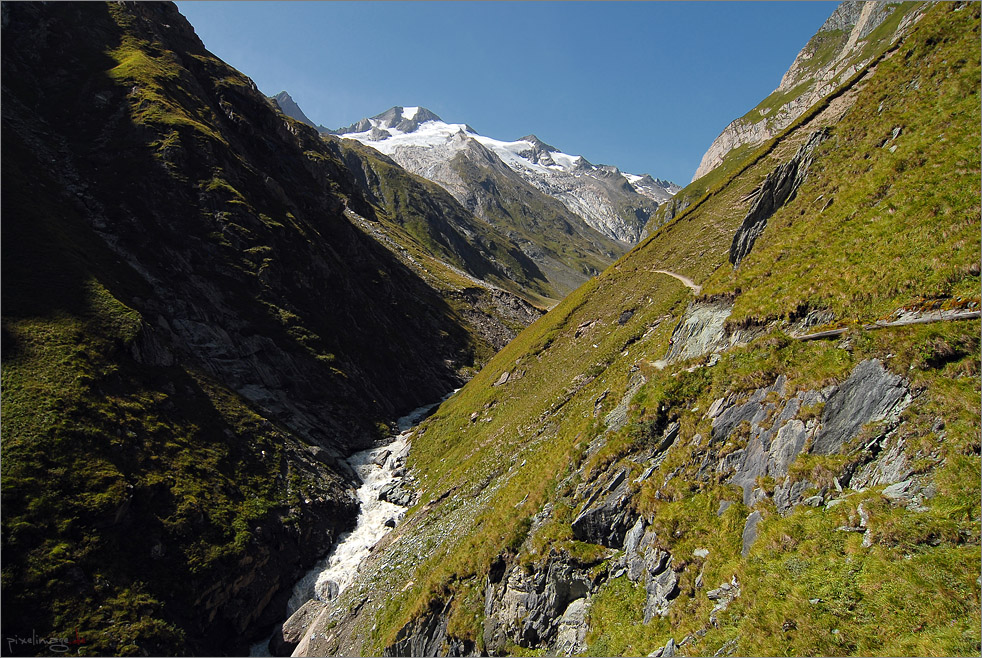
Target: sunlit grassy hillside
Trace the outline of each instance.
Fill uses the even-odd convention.
[[[721,649],[739,655],[965,655],[979,652],[980,417],[978,320],[872,330],[864,326],[900,311],[979,308],[979,6],[943,3],[930,8],[908,36],[777,137],[722,173],[698,201],[520,335],[426,423],[413,443],[411,462],[422,489],[420,501],[368,569],[363,589],[346,592],[341,607],[361,610],[353,623],[337,612],[319,649],[379,653],[415,618],[447,612],[447,635],[483,647],[489,571],[517,564],[534,571],[558,555],[588,571],[598,587],[589,597],[587,655],[646,655],[674,638],[688,655],[711,655]],[[770,502],[776,483],[763,477],[756,485],[766,496],[749,507],[715,464],[746,443],[740,428],[718,443],[706,411],[721,399],[746,400],[751,392],[785,381],[767,400],[775,402],[844,382],[858,365],[873,358],[904,380],[913,397],[895,426],[872,422],[834,455],[801,453],[789,469],[787,484],[807,481],[811,494],[844,499],[830,508],[799,506],[784,515]],[[656,531],[658,546],[671,553],[681,592],[666,616],[643,623],[644,589],[614,570],[624,551],[576,540],[570,523],[584,507],[584,487],[624,466],[637,479],[670,420],[679,422],[679,435],[655,469],[632,486],[631,507]],[[798,194],[771,217],[750,255],[734,270],[727,251],[759,185],[819,128],[830,129]],[[874,439],[902,454],[931,493],[921,511],[899,507],[882,496],[883,485],[837,492],[833,484],[873,458],[864,446]],[[717,355],[664,364],[673,330],[692,301],[733,305],[726,326],[753,339]],[[847,332],[834,340],[801,342],[790,335],[810,311]],[[742,595],[717,616],[704,592],[734,578]],[[759,536],[747,555],[740,536],[750,511],[760,512]],[[678,281],[656,270],[671,270],[704,286],[698,297]],[[803,424],[823,417],[818,406],[797,411]],[[515,644],[506,652],[541,654],[547,648]],[[608,420],[618,406],[628,414],[622,428]],[[389,593],[383,600],[365,598],[372,587]]]

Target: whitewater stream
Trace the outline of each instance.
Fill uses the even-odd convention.
[[[370,553],[372,547],[401,520],[407,508],[379,499],[379,493],[387,485],[403,476],[403,462],[409,450],[409,439],[415,426],[425,418],[432,409],[442,401],[418,408],[396,421],[400,433],[388,444],[359,452],[350,456],[347,461],[363,481],[356,493],[360,507],[354,530],[340,534],[332,550],[300,579],[295,585],[283,620],[287,619],[310,599],[329,601],[337,597],[355,578],[362,562]],[[269,637],[251,646],[250,656],[269,656]]]

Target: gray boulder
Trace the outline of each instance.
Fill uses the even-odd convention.
[[[332,601],[339,595],[339,586],[336,581],[328,579],[315,584],[316,594],[321,601]]]
[[[323,610],[327,609],[328,603],[314,599],[310,599],[287,619],[281,626],[274,631],[269,644],[269,649],[273,656],[290,656],[306,632]]]
[[[803,501],[803,493],[814,486],[812,483],[805,479],[792,482],[787,478],[782,483],[775,487],[773,498],[776,507],[781,514],[785,514]]]
[[[678,578],[671,566],[672,557],[665,552],[656,550],[646,564],[647,570],[645,588],[647,594],[644,612],[644,620],[646,624],[656,616],[665,617],[668,613],[671,602],[679,595]]]
[[[411,487],[407,481],[403,479],[396,479],[382,487],[379,492],[379,500],[388,502],[405,507],[412,505],[416,496],[416,492]]]
[[[742,536],[742,554],[745,558],[757,537],[757,527],[762,517],[759,511],[753,511],[748,517],[746,521]]]
[[[677,655],[676,651],[678,647],[673,638],[670,638],[664,647],[662,647],[649,654],[649,658],[673,658]]]
[[[491,576],[486,590],[484,632],[485,646],[492,651],[500,651],[510,642],[526,648],[545,647],[555,642],[568,650],[582,642],[579,631],[585,632],[585,604],[583,600],[590,592],[593,584],[584,568],[569,563],[566,557],[553,553],[543,563],[535,564],[530,572],[518,564],[491,574],[498,581],[492,582]]]
[[[627,565],[627,577],[633,582],[643,582],[646,592],[646,599],[644,611],[645,624],[656,616],[666,616],[672,601],[679,595],[678,578],[671,566],[672,558],[670,554],[655,545],[656,536],[653,530],[646,531],[639,541],[635,542],[634,537],[641,522],[640,518],[629,534],[629,541],[625,542],[625,557]]]
[[[690,303],[672,334],[669,351],[663,359],[669,362],[697,357],[727,347],[729,343],[725,329],[725,322],[732,311],[732,303],[725,301],[714,301],[712,302],[694,302]]]
[[[909,400],[907,385],[901,377],[888,371],[878,359],[864,361],[855,367],[847,380],[841,384],[825,404],[821,421],[822,428],[816,435],[812,449],[812,453],[825,455],[837,453],[844,444],[858,434],[865,423],[887,419],[890,414],[898,414]]]
[[[585,641],[588,626],[586,621],[587,607],[587,598],[580,598],[571,602],[560,619],[556,636],[554,651],[557,656],[569,656],[583,652],[586,648]]]

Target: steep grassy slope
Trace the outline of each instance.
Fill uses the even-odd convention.
[[[749,155],[811,110],[817,102],[849,85],[852,78],[881,56],[921,13],[923,5],[915,2],[883,3],[843,2],[804,47],[776,90],[743,116],[733,121],[714,142],[704,156],[691,184],[671,201],[659,208],[645,229],[649,233],[730,177],[743,166]]]
[[[521,334],[427,422],[414,440],[411,461],[421,488],[420,503],[375,553],[359,585],[345,592],[328,620],[312,629],[306,655],[485,651],[516,654],[571,651],[588,655],[646,655],[673,640],[689,655],[969,655],[980,649],[980,364],[978,320],[942,321],[945,314],[979,307],[979,6],[968,3],[934,5],[901,43],[745,161],[700,200]],[[823,127],[829,131],[796,195],[771,216],[753,249],[735,271],[727,257],[733,238],[766,178]],[[874,321],[927,314],[941,308],[941,323],[871,329]],[[718,324],[718,339],[701,349],[688,321],[708,316]],[[798,340],[823,326],[847,329],[830,340]],[[700,297],[660,269],[686,276],[703,286]],[[862,406],[879,395],[890,402],[881,413]],[[756,454],[767,468],[752,468]]]
[[[716,168],[730,163],[788,126],[817,101],[835,90],[879,55],[918,18],[923,7],[917,2],[891,2],[873,3],[848,1],[840,4],[825,23],[800,52],[777,88],[754,108],[727,126],[706,152],[692,182],[712,173]]]
[[[250,637],[279,616],[292,583],[354,520],[353,477],[341,457],[387,434],[392,417],[442,396],[494,349],[464,300],[453,301],[349,220],[348,215],[374,217],[373,203],[340,155],[313,130],[277,113],[249,80],[210,54],[172,4],[3,4],[3,449],[3,637],[70,637],[76,628],[90,652],[109,654],[240,654]],[[16,641],[11,653],[44,653],[45,648]],[[463,277],[458,294],[481,287]]]

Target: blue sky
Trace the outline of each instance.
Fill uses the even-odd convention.
[[[747,112],[775,88],[796,55],[834,9],[836,2],[177,2],[208,49],[252,78],[269,96],[286,89],[313,121],[334,129],[398,105],[427,107],[448,122],[469,124],[483,135],[512,140],[531,133],[564,151],[633,173],[645,173],[687,184],[712,140],[733,119]]]

